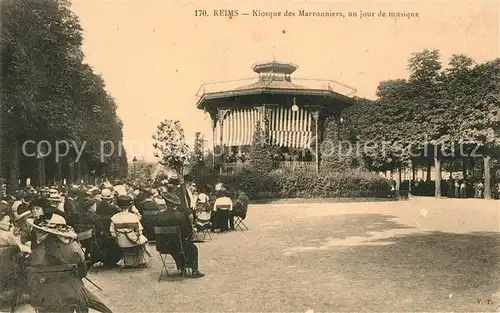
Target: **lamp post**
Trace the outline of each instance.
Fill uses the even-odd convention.
[[[137,159],[135,156],[132,161],[133,163],[133,178],[135,181],[136,177],[136,165]]]

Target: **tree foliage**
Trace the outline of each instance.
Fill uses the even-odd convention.
[[[103,79],[94,73],[91,67],[83,62],[84,55],[81,49],[83,40],[82,29],[77,18],[70,9],[70,0],[2,0],[0,4],[0,11],[2,15],[2,27],[0,33],[0,52],[2,56],[1,81],[1,94],[3,130],[2,134],[7,141],[1,140],[3,146],[10,145],[9,141],[22,142],[28,140],[47,140],[52,143],[58,140],[73,140],[81,146],[86,141],[83,161],[88,163],[87,170],[97,169],[101,161],[100,148],[100,141],[112,141],[117,148],[123,138],[121,121],[116,115],[116,103],[110,94],[106,91]],[[107,167],[111,172],[101,174],[117,176],[124,172],[124,155],[117,150],[105,162],[113,165]]]
[[[265,133],[259,120],[257,122],[255,127],[255,131],[252,144],[250,148],[248,161],[250,166],[253,170],[257,172],[264,173],[269,172],[275,169],[275,163],[273,160],[273,152]]]
[[[365,153],[364,158],[370,168],[384,170],[408,165],[408,161],[419,162],[432,159],[435,151],[441,153],[437,157],[442,157],[441,152],[455,149],[460,142],[484,143],[484,151],[496,154],[498,143],[500,124],[500,60],[496,60],[477,65],[470,57],[462,55],[453,55],[450,59],[447,67],[443,69],[439,51],[427,49],[412,55],[408,61],[409,79],[397,79],[381,82],[377,89],[377,99],[373,101],[358,99],[358,104],[348,109],[343,113],[346,118],[346,130],[352,140],[364,144],[371,141],[377,146]],[[475,144],[461,145],[470,151]]]
[[[201,134],[201,132],[196,132],[194,137],[192,151],[191,149],[189,159],[190,167],[193,167],[192,168],[204,163],[205,159],[206,144],[207,140],[205,139],[204,135]]]
[[[189,147],[186,142],[183,128],[182,127],[180,121],[166,119],[157,126],[156,132],[152,137],[154,141],[153,146],[156,150],[155,155],[159,160],[159,163],[174,171],[179,177],[183,177],[184,166],[186,165],[188,161]]]
[[[350,142],[348,136],[343,136],[341,129],[342,125],[338,120],[337,116],[331,116],[326,119],[324,129],[324,138],[321,144],[321,157],[320,170],[323,172],[342,171],[347,169],[359,167],[363,165],[363,161],[360,154]]]

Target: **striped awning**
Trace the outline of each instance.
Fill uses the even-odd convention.
[[[269,127],[270,143],[277,146],[295,148],[302,148],[307,149],[311,147],[312,137],[312,124],[313,122],[312,113],[302,108],[295,112],[288,108],[272,108],[269,116]],[[255,126],[258,120],[262,123],[262,118],[261,111],[257,108],[249,108],[247,109],[235,109],[228,112],[223,122],[222,144],[226,146],[243,146],[252,144],[255,132]],[[217,123],[216,132],[216,142],[220,145],[220,125]]]
[[[228,112],[223,122],[223,133],[222,144],[228,146],[239,146],[250,145],[252,144],[255,131],[255,126],[258,121],[262,121],[260,111],[256,108],[250,108],[246,109],[235,109]],[[219,144],[220,141],[220,125],[217,123],[216,132],[216,139]]]
[[[313,122],[312,113],[300,107],[298,111],[293,111],[289,108],[272,108],[271,115],[269,122],[269,131],[271,144],[284,147],[299,148],[310,148],[312,139],[312,130],[311,126]]]

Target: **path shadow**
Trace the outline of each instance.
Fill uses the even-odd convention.
[[[291,223],[285,225],[278,230],[281,233],[279,238],[287,238],[287,246],[307,245],[313,243],[319,245],[333,239],[346,239],[350,237],[364,237],[369,238],[375,233],[398,229],[412,229],[415,227],[396,222],[397,217],[392,215],[361,213],[355,214],[329,215],[318,217],[314,217],[301,220],[295,220]]]
[[[379,302],[384,310],[411,311],[494,311],[500,302],[492,295],[500,290],[500,233],[478,232],[463,234],[436,232],[411,234],[376,240],[387,245],[359,245],[334,251],[334,263],[338,266],[337,271],[350,282],[346,286],[357,286],[360,281],[366,286],[378,286],[379,291],[367,290],[352,290],[355,294],[359,292],[360,301],[369,307],[375,302]]]
[[[399,223],[395,216],[369,213],[327,216],[304,219],[283,228],[284,237],[290,236],[281,250],[286,258],[286,266],[304,268],[304,276],[312,278],[318,268],[326,275],[331,276],[334,282],[342,281],[342,289],[348,292],[349,299],[344,295],[333,295],[336,310],[346,311],[399,312],[417,311],[421,312],[452,311],[482,312],[493,311],[500,305],[500,288],[500,233],[494,232],[448,233],[436,231],[430,232],[420,232],[414,227]],[[315,278],[319,284],[323,281],[319,278]]]
[[[338,239],[344,239],[355,236],[364,237],[371,237],[372,233],[381,232],[397,229],[411,229],[415,227],[400,223],[395,220],[399,217],[390,215],[363,213],[358,214],[349,214],[338,216],[329,216],[323,220],[323,227],[325,227],[332,232],[328,236]]]

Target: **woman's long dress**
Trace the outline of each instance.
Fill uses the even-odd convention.
[[[86,311],[90,308],[107,313],[111,313],[111,310],[104,305],[101,301],[84,286],[82,279],[87,273],[83,251],[77,242],[72,240],[65,242],[53,235],[49,235],[35,248],[30,257],[28,263],[28,283],[30,294],[30,300],[31,304],[39,313],[48,312],[79,312]],[[43,271],[48,271],[56,266],[69,266],[72,265],[77,265],[77,270],[73,272],[41,273]]]

